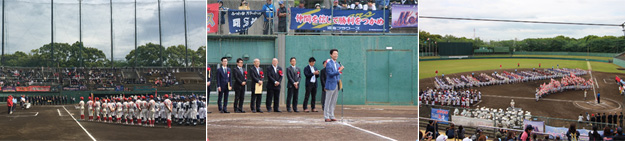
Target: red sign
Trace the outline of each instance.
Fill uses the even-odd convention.
[[[207,33],[215,33],[218,31],[219,21],[219,3],[210,3],[212,4],[207,4],[206,25],[207,23]]]

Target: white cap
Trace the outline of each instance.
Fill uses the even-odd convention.
[[[448,137],[448,136],[442,134],[440,135],[436,138],[436,141],[446,141]]]

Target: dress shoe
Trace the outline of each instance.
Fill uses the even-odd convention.
[[[261,110],[256,111],[259,113],[263,113],[263,111]],[[269,110],[269,112],[270,112],[270,111]]]
[[[331,121],[338,121],[335,119],[331,119]]]
[[[299,111],[298,110],[294,110],[294,112],[299,113]]]
[[[220,111],[220,113],[225,113],[222,111]]]
[[[239,113],[245,113],[245,111],[241,111],[243,110],[239,111]]]
[[[312,112],[320,112],[318,111],[314,109],[313,108]]]
[[[222,113],[229,113],[231,112],[225,111]]]
[[[252,113],[256,113],[256,111],[254,110],[252,110]]]
[[[287,112],[291,113],[292,111],[289,109],[287,109]]]
[[[278,110],[274,110],[274,112],[282,113],[281,112],[283,111]]]
[[[208,110],[207,114],[213,113],[209,111]]]

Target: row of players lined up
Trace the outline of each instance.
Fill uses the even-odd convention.
[[[429,88],[425,91],[421,90],[419,94],[419,98],[420,104],[432,105],[451,106],[457,106],[467,108],[481,100],[482,92],[474,89],[458,90],[460,91],[451,90],[433,89]]]
[[[514,72],[503,71],[502,73],[494,72],[489,75],[485,73],[466,75],[461,75],[460,78],[454,78],[446,77],[443,73],[442,77],[435,77],[435,81],[434,84],[436,88],[445,89],[488,86],[523,82],[556,78],[567,76],[571,74],[578,75],[585,75],[589,71],[578,69],[558,68],[556,69],[552,68],[550,69],[538,70],[534,69],[531,71],[519,71],[515,70]]]
[[[204,124],[206,119],[206,98],[202,96],[203,97],[198,98],[194,95],[184,96],[179,95],[170,97],[167,94],[161,97],[152,95],[148,96],[137,96],[125,97],[119,96],[110,98],[88,97],[89,101],[85,102],[83,97],[80,98],[81,100],[77,106],[81,116],[81,121],[85,119],[84,112],[86,105],[89,118],[88,116],[88,121],[93,121],[131,125],[135,125],[153,127],[160,122],[167,124],[166,128],[171,128],[172,119],[180,125],[197,125],[199,119],[199,124]]]

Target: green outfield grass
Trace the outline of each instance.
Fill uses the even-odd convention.
[[[498,55],[475,55],[472,57],[545,57],[564,58],[570,58],[587,59],[606,60],[612,59],[612,57],[607,57],[589,56],[577,56],[559,55],[515,55],[509,56],[511,55],[505,55],[502,54]],[[440,56],[422,56],[424,57],[419,57],[419,59],[433,59],[440,58]]]
[[[435,76],[435,71],[438,70],[439,74],[450,74],[475,71],[492,70],[500,69],[499,67],[501,64],[503,69],[528,68],[538,68],[538,64],[541,63],[541,68],[546,68],[557,67],[558,63],[561,68],[573,68],[588,69],[586,61],[561,60],[553,59],[463,59],[461,60],[450,60],[428,61],[419,61],[419,79],[428,78]],[[611,63],[596,62],[590,61],[591,66],[594,71],[616,73],[625,73],[625,71],[616,70],[620,67]],[[520,63],[520,67],[517,67],[517,63]]]
[[[564,58],[574,58],[585,59],[589,59],[606,60],[613,59],[613,57],[607,57],[589,56],[576,56],[558,55],[513,55],[513,57],[547,57]]]

